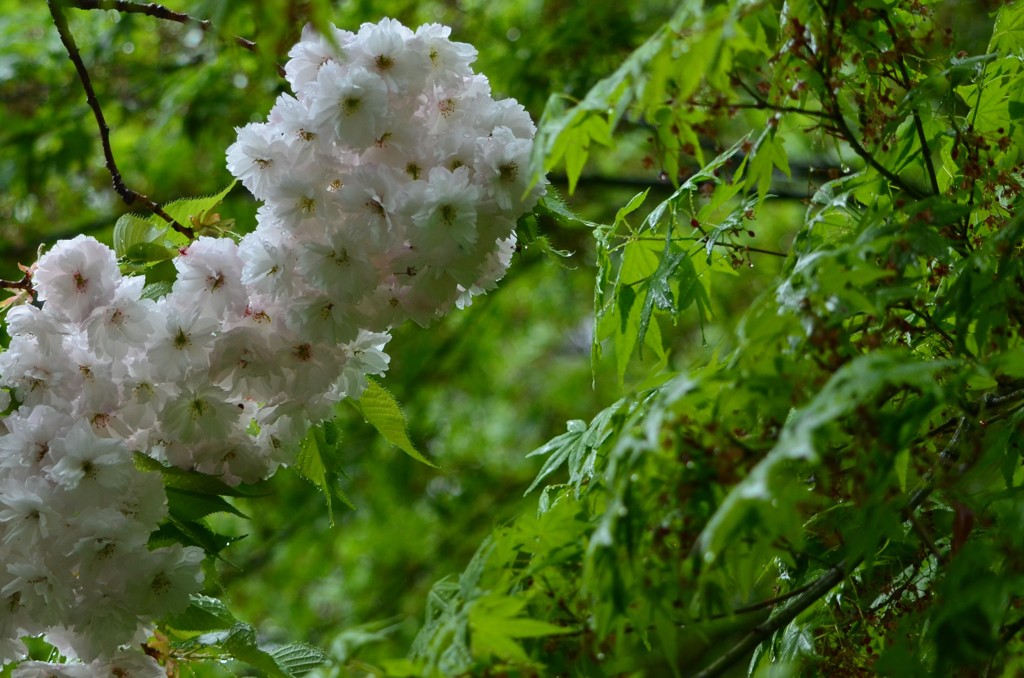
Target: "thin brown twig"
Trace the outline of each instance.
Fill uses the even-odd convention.
[[[913,117],[918,138],[928,174],[932,190],[935,195],[940,195],[936,172],[931,155],[922,121],[918,110],[913,108]],[[881,15],[892,40],[894,49],[899,57],[897,63],[903,81],[902,86],[909,91],[913,87],[906,64],[902,53],[899,49],[899,37],[887,11],[882,11]]]
[[[951,351],[958,354],[964,354],[973,359],[977,358],[966,346],[962,351],[958,349],[957,343],[951,335],[939,325],[929,313],[924,308],[917,308],[908,303],[898,306],[918,316],[945,341]]]
[[[16,281],[0,280],[0,288],[22,290],[29,291],[33,291],[31,283],[31,276],[27,274],[20,280]]]
[[[140,201],[153,213],[165,220],[172,228],[190,239],[194,238],[194,230],[180,224],[164,211],[160,205],[145,195],[128,187],[125,183],[115,161],[110,141],[110,129],[106,121],[78,47],[70,30],[66,17],[63,12],[61,0],[47,0],[47,4],[57,31],[68,55],[74,65],[99,129],[106,168],[111,176],[114,189],[126,204],[130,205]]]
[[[213,27],[210,21],[196,18],[186,13],[175,11],[156,3],[143,3],[126,0],[67,0],[68,6],[84,10],[114,10],[125,13],[136,13],[164,20],[197,27],[204,32],[212,31]],[[252,52],[258,52],[258,47],[256,43],[239,36],[233,36],[234,42],[240,46]]]
[[[4,309],[14,303],[21,298],[21,293],[24,292],[28,294],[29,299],[34,303],[37,299],[37,294],[31,283],[32,279],[32,268],[21,267],[24,272],[22,279],[17,281],[0,280],[0,289],[5,289],[16,290],[13,296],[0,303],[0,309]]]
[[[935,557],[936,561],[940,564],[944,564],[947,558],[938,548],[925,527],[919,520],[914,512],[908,513],[908,519],[913,529],[931,554]]]
[[[752,650],[770,637],[776,631],[786,626],[802,612],[821,598],[844,579],[848,573],[860,562],[849,564],[844,560],[832,567],[810,584],[803,592],[792,599],[782,609],[778,610],[765,622],[756,626],[739,642],[722,655],[714,662],[696,675],[695,678],[716,678],[724,674],[733,665],[748,655]]]
[[[784,112],[800,114],[810,117],[829,119],[830,117],[826,111],[820,110],[811,110],[800,107],[777,104],[773,104],[763,97],[752,88],[741,78],[737,77],[735,81],[756,103],[723,102],[721,105],[726,108],[746,109],[769,110],[777,112]]]
[[[831,51],[835,38],[835,6],[829,2],[828,9],[827,31],[824,43],[825,54],[812,65],[821,77],[828,99],[823,103],[841,138],[847,142],[854,152],[891,183],[916,199],[927,197],[922,191],[909,184],[892,171],[883,165],[863,146],[846,121],[838,97],[837,89],[833,84],[833,75],[828,66],[832,57]]]
[[[788,257],[788,253],[772,250],[736,243],[719,241],[715,241],[712,246],[717,247],[718,246],[740,251],[764,254],[782,258]],[[707,237],[701,238],[677,237],[669,240],[673,242],[686,242],[707,243]],[[632,238],[628,236],[620,236],[624,239],[628,240],[664,242],[666,239],[659,237],[640,237]]]
[[[1024,630],[1024,616],[1011,624],[1002,628],[1001,639],[1004,644],[1009,642],[1014,636],[1022,630]]]

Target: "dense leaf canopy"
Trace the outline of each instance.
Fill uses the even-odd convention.
[[[207,589],[184,614],[165,620],[149,650],[185,675],[244,674],[247,665],[269,675],[650,675],[1019,675],[1024,669],[1024,513],[1021,445],[1024,432],[1024,123],[1024,2],[747,0],[618,3],[546,1],[370,2],[189,0],[174,8],[209,23],[208,29],[127,11],[65,8],[112,130],[111,149],[127,185],[157,201],[216,194],[231,182],[222,155],[237,127],[264,117],[283,85],[276,72],[305,22],[351,28],[387,15],[411,25],[438,20],[481,52],[477,64],[498,94],[519,99],[538,121],[534,169],[553,180],[546,198],[518,227],[522,248],[499,289],[429,329],[396,328],[388,376],[309,435],[298,467],[251,488],[203,484],[188,475],[165,477],[178,532],[162,536],[207,548]],[[91,110],[44,3],[0,2],[0,252],[8,279],[35,260],[37,244],[85,231],[114,242],[114,225],[129,209],[111,188]],[[233,188],[195,211],[220,216],[195,226],[251,230],[256,204]],[[157,281],[153,254],[118,250]],[[237,45],[233,35],[253,40],[255,52]]]

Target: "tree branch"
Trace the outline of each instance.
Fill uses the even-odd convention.
[[[741,78],[737,77],[735,81],[754,101],[754,103],[722,102],[722,107],[729,109],[744,109],[767,110],[794,113],[821,119],[830,119],[829,115],[826,111],[806,109],[801,107],[777,104],[773,104],[761,96]]]
[[[914,122],[922,153],[928,173],[932,190],[935,195],[939,195],[940,191],[937,180],[937,176],[921,118],[915,107],[913,113]],[[895,27],[887,11],[882,11],[881,15],[892,40],[894,50],[899,57],[897,63],[903,81],[902,85],[908,92],[913,87],[902,52],[899,47],[899,39]]]
[[[67,5],[81,10],[114,10],[124,13],[132,13],[141,14],[159,19],[197,27],[204,32],[210,32],[213,27],[209,20],[202,20],[185,13],[175,11],[157,3],[143,3],[126,0],[67,0]],[[248,50],[254,52],[258,51],[258,47],[254,42],[238,36],[234,36],[235,43]]]
[[[828,96],[825,107],[842,138],[849,144],[853,151],[892,184],[916,199],[923,199],[926,195],[880,163],[860,142],[846,121],[838,98],[837,89],[833,84],[833,75],[829,67],[832,57],[831,50],[835,40],[835,5],[829,2],[827,28],[824,44],[825,54],[817,58],[812,65],[821,77]]]
[[[153,213],[159,216],[170,224],[172,228],[190,239],[194,238],[193,230],[178,223],[163,210],[160,205],[141,193],[130,188],[125,184],[114,158],[110,142],[110,129],[106,121],[92,85],[89,74],[82,60],[79,49],[71,32],[61,6],[61,0],[47,0],[48,7],[62,43],[76,69],[79,79],[86,94],[87,102],[93,112],[100,134],[106,167],[111,176],[114,189],[126,204],[130,205],[136,202],[141,202]]]
[[[31,283],[31,275],[27,272],[21,280],[17,281],[0,280],[0,288],[26,291],[34,293]]]
[[[844,560],[830,568],[802,592],[781,609],[771,615],[767,621],[755,627],[738,643],[732,647],[704,670],[696,674],[695,678],[716,678],[725,674],[728,669],[743,658],[778,630],[786,626],[802,612],[826,594],[844,579],[857,563],[850,566]]]

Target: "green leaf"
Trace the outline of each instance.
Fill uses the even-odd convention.
[[[158,281],[147,284],[144,288],[141,295],[142,298],[154,300],[158,299],[168,294],[172,291],[173,285],[170,281]]]
[[[299,474],[323,493],[327,505],[330,525],[334,525],[333,503],[335,499],[352,509],[356,508],[339,486],[339,480],[342,475],[337,452],[341,434],[333,422],[328,421],[311,428],[300,445],[300,450],[293,467]]]
[[[255,630],[248,624],[238,623],[230,631],[225,638],[218,643],[230,656],[246,663],[276,678],[292,678],[290,674],[280,666],[273,655],[259,647]]]
[[[195,521],[215,513],[228,513],[247,519],[245,515],[221,496],[205,493],[186,490],[167,486],[166,490],[170,512],[181,519]]]
[[[673,294],[670,283],[681,263],[685,262],[689,264],[689,268],[683,268],[684,273],[689,273],[683,285],[696,278],[696,273],[687,254],[672,247],[671,238],[671,230],[667,231],[665,248],[658,262],[658,267],[652,274],[646,285],[647,291],[640,314],[637,343],[642,347],[651,319],[651,315],[655,304],[661,310],[666,311],[674,308]]]
[[[494,655],[505,660],[529,662],[529,658],[517,640],[525,638],[533,638],[570,633],[575,629],[521,616],[525,606],[525,600],[516,597],[491,594],[477,599],[471,605],[469,611],[469,625],[474,656],[483,657]]]
[[[232,628],[238,621],[223,602],[215,598],[193,593],[190,597],[190,604],[184,611],[165,619],[164,624],[174,630],[187,633],[212,631]]]
[[[527,457],[548,455],[545,461],[535,478],[524,494],[528,494],[540,484],[545,478],[564,464],[574,453],[581,444],[583,433],[582,427],[584,422],[577,420],[568,423],[569,431],[556,437],[527,455]]]
[[[546,193],[539,201],[534,211],[537,215],[546,216],[554,220],[560,227],[569,228],[593,228],[599,226],[593,222],[583,219],[572,210],[554,188],[549,186]]]
[[[236,181],[232,181],[228,186],[218,193],[209,196],[179,199],[168,203],[163,206],[164,211],[179,224],[188,227],[194,227],[193,218],[200,221],[215,207],[222,202],[235,185]],[[187,238],[168,227],[165,232],[166,237],[173,243],[178,245],[187,244]]]
[[[115,254],[120,258],[126,256],[131,247],[146,243],[150,243],[160,237],[162,231],[155,227],[151,222],[140,216],[132,214],[125,214],[118,219],[114,228],[113,239]]]
[[[263,484],[248,485],[242,484],[235,486],[229,485],[214,477],[206,474],[164,465],[160,462],[140,452],[136,452],[134,456],[135,466],[141,470],[161,472],[166,487],[207,495],[218,495],[240,497],[264,496],[268,492]]]
[[[615,226],[625,222],[625,218],[630,214],[637,210],[643,203],[646,199],[651,189],[649,188],[637,194],[624,206],[617,211],[614,221]]]
[[[572,420],[567,423],[567,432],[558,436],[542,446],[529,453],[526,457],[544,456],[548,457],[532,483],[523,495],[528,494],[534,489],[548,476],[564,464],[568,464],[570,475],[569,482],[579,491],[596,472],[596,462],[599,451],[615,430],[615,418],[631,400],[623,398],[600,412],[588,426],[583,420]]]
[[[389,678],[419,678],[424,675],[423,667],[409,659],[401,658],[399,659],[388,659],[380,662],[381,667]]]
[[[151,546],[178,543],[200,547],[208,554],[216,556],[224,549],[242,538],[222,534],[212,529],[203,522],[184,520],[171,515],[157,530],[150,535],[149,542]]]
[[[301,676],[311,671],[324,663],[326,656],[322,649],[303,643],[292,643],[269,650],[268,654],[285,673],[295,676]]]
[[[782,430],[776,445],[726,497],[707,524],[699,539],[707,563],[719,558],[723,549],[744,533],[772,534],[798,540],[801,528],[792,497],[801,496],[802,479],[820,464],[824,453],[818,434],[829,424],[852,413],[862,404],[871,403],[878,393],[892,386],[908,387],[921,393],[925,411],[939,402],[936,372],[950,366],[950,362],[913,360],[904,352],[877,351],[859,356],[839,369],[809,403],[793,413]],[[923,421],[911,419],[905,411],[889,424],[889,429],[883,431],[885,444],[897,449],[916,433]]]
[[[168,260],[177,255],[177,251],[164,246],[151,242],[144,242],[131,245],[124,254],[125,258],[129,261],[135,263],[151,263]]]
[[[988,53],[1019,54],[1024,50],[1024,2],[1017,1],[1005,3],[999,8],[988,49]]]
[[[365,419],[369,423],[391,444],[397,447],[414,459],[431,467],[438,469],[438,465],[416,450],[408,435],[406,419],[393,395],[373,379],[368,379],[368,386],[360,398],[357,404]]]
[[[894,463],[894,469],[897,476],[898,483],[901,491],[905,493],[907,486],[907,475],[910,458],[909,450],[905,449],[897,453]]]

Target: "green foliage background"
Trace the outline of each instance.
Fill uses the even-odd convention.
[[[113,128],[113,145],[127,183],[159,201],[215,193],[230,182],[222,160],[235,126],[263,116],[283,84],[274,73],[306,20],[350,27],[388,15],[411,25],[438,20],[481,51],[477,65],[499,93],[520,99],[540,122],[536,159],[571,205],[552,194],[520,228],[525,245],[500,289],[431,329],[397,329],[385,387],[402,403],[413,443],[439,467],[421,465],[381,438],[358,408],[348,408],[322,433],[319,450],[354,510],[333,507],[333,528],[322,495],[292,472],[279,473],[257,497],[230,500],[248,519],[219,511],[205,520],[220,533],[245,536],[222,551],[211,591],[254,628],[263,647],[303,640],[328,651],[316,675],[851,675],[1017,675],[1024,667],[1024,598],[1020,442],[1024,400],[1024,272],[1020,150],[1024,145],[1024,3],[865,0],[596,3],[531,0],[500,2],[193,2],[174,7],[213,22],[212,34],[111,11],[68,12]],[[0,0],[0,248],[6,277],[34,259],[36,242],[80,232],[106,233],[125,210],[109,187],[91,117],[43,5]],[[187,662],[209,653],[171,635],[182,672],[213,676],[227,670],[212,662]],[[218,210],[245,231],[255,205],[236,189]],[[231,45],[232,34],[256,40],[258,55]],[[260,667],[261,657],[232,654]]]

